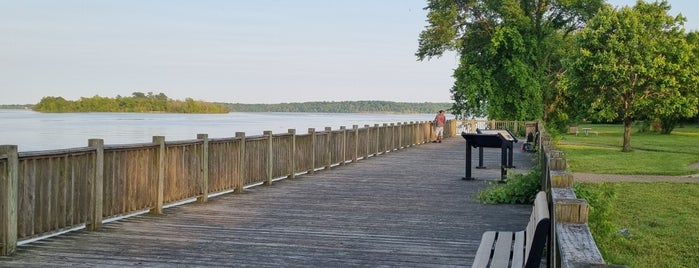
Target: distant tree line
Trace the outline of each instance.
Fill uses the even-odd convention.
[[[448,110],[452,103],[433,103],[429,102],[417,103],[382,101],[327,101],[292,103],[266,104],[220,103],[197,101],[188,98],[183,101],[170,99],[163,93],[155,94],[151,93],[133,92],[132,96],[126,97],[118,95],[114,98],[102,97],[97,95],[92,97],[82,97],[76,101],[67,100],[62,97],[49,96],[42,98],[38,104],[32,105],[2,105],[0,108],[11,109],[23,109],[30,108],[35,111],[56,113],[65,112],[153,112],[176,113],[216,113],[239,112],[304,112],[327,113],[400,113],[404,114],[417,113],[435,113],[440,110]]]
[[[40,112],[51,112],[55,113],[66,112],[154,112],[177,113],[229,113],[228,109],[225,105],[194,100],[186,97],[185,101],[169,99],[166,95],[162,93],[155,95],[151,92],[145,94],[141,92],[135,92],[129,97],[124,97],[117,95],[117,98],[111,98],[98,96],[90,97],[82,97],[76,101],[67,100],[61,97],[53,97],[51,96],[42,98],[40,102],[32,107],[32,110]]]
[[[452,105],[449,103],[431,103],[427,102],[421,103],[392,102],[388,101],[340,101],[338,102],[314,102],[292,103],[268,104],[246,104],[238,103],[224,104],[233,112],[305,112],[328,113],[417,113],[435,113],[440,110],[446,110]]]
[[[31,104],[0,104],[0,109],[29,109],[33,107],[33,105]]]

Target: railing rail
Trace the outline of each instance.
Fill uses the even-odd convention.
[[[431,122],[407,122],[403,123],[346,128],[335,130],[328,127],[321,131],[310,128],[306,134],[297,134],[293,128],[286,133],[274,134],[269,130],[258,136],[247,136],[242,132],[235,133],[235,137],[211,139],[204,133],[191,140],[165,141],[165,137],[155,135],[151,143],[116,145],[105,145],[101,139],[90,139],[87,147],[46,151],[18,152],[16,145],[0,145],[0,255],[11,255],[22,242],[84,226],[89,230],[99,230],[104,221],[146,211],[159,215],[165,206],[196,198],[200,202],[207,202],[209,195],[230,192],[241,192],[244,187],[260,184],[272,184],[276,179],[293,178],[298,174],[329,168],[408,147],[429,142],[435,139]],[[445,127],[445,137],[457,136],[457,122],[450,119]]]

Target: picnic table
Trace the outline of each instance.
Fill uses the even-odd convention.
[[[596,131],[592,131],[592,128],[581,128],[583,132],[585,135],[586,137],[587,135],[588,137],[589,133],[593,133],[597,136],[598,136],[598,132]],[[577,130],[576,132],[576,136],[578,134]]]

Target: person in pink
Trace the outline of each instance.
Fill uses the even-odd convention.
[[[443,138],[444,124],[445,126],[446,119],[444,114],[444,110],[439,110],[439,112],[436,116],[434,120],[435,133],[437,138],[438,139],[434,142],[438,142],[441,143]]]

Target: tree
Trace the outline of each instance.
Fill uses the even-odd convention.
[[[588,26],[575,37],[579,49],[571,58],[569,72],[572,85],[570,89],[579,107],[590,119],[604,121],[622,120],[624,125],[623,152],[631,151],[631,127],[634,120],[657,118],[671,120],[678,117],[690,117],[697,113],[697,77],[691,63],[696,62],[692,49],[685,36],[683,27],[684,19],[681,15],[674,17],[666,13],[671,9],[666,1],[651,3],[640,1],[632,8],[628,7],[618,9],[607,6],[588,22]]]
[[[115,99],[103,97],[96,95],[90,98],[86,97],[82,97],[77,101],[70,101],[66,100],[61,97],[45,97],[37,104],[32,109],[41,112],[165,112],[188,113],[228,113],[229,109],[225,105],[221,104],[198,101],[188,98],[184,102],[177,100],[170,100],[162,93],[155,95],[151,92],[148,92],[148,96],[139,92],[134,92],[133,97],[125,97],[117,96]]]
[[[419,60],[442,56],[445,51],[456,51],[460,57],[460,64],[454,72],[455,82],[451,89],[453,104],[451,112],[458,115],[486,115],[492,119],[524,120],[548,118],[547,111],[552,111],[551,105],[555,105],[556,96],[555,83],[557,74],[562,72],[560,60],[567,53],[566,49],[571,47],[564,42],[571,42],[567,36],[575,30],[584,26],[584,22],[594,14],[602,4],[602,0],[488,0],[480,1],[458,0],[429,0],[426,8],[428,25],[420,34],[418,51],[415,53]]]

